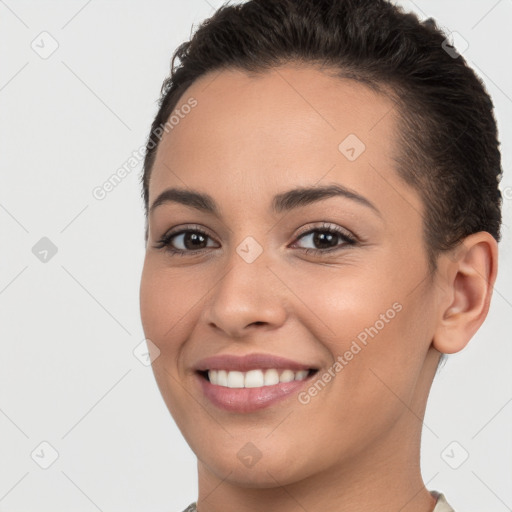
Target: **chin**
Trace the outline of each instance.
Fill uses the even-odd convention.
[[[229,464],[219,466],[219,461],[216,461],[216,473],[218,477],[240,487],[256,489],[267,489],[279,487],[295,482],[302,479],[291,467],[283,468],[281,463],[269,464],[265,464],[261,461],[252,468],[247,468]]]
[[[241,448],[223,447],[221,458],[218,451],[208,453],[195,451],[200,465],[204,465],[208,472],[212,472],[220,479],[238,486],[246,488],[274,488],[294,483],[310,476],[314,466],[311,460],[307,461],[305,454],[297,458],[297,449],[289,447],[291,451],[295,452],[295,456],[286,456],[285,450],[273,449],[269,447],[260,452],[250,441],[246,441]],[[268,451],[266,455],[262,451]]]

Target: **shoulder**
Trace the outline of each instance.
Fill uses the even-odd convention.
[[[450,506],[445,497],[442,493],[435,491],[430,491],[431,493],[437,501],[434,509],[433,512],[455,512],[453,508]]]

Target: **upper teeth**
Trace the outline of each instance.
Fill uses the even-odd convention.
[[[208,370],[209,381],[213,384],[231,388],[246,388],[268,386],[274,385],[280,382],[289,382],[295,380],[303,380],[308,376],[309,370],[303,370],[295,372],[291,370],[287,369],[279,373],[278,369],[269,369],[265,370],[255,369],[247,372],[219,370]]]

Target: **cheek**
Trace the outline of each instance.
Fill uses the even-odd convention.
[[[188,319],[194,315],[194,307],[199,304],[202,294],[197,284],[199,279],[191,273],[179,269],[175,270],[168,268],[154,257],[148,254],[145,261],[141,278],[140,293],[140,305],[141,319],[146,337],[150,338],[158,345],[161,350],[165,350],[174,340],[179,338]]]
[[[182,273],[172,272],[156,258],[148,253],[145,260],[141,277],[140,292],[140,314],[145,337],[153,342],[158,348],[160,352],[151,365],[156,382],[168,409],[177,422],[186,414],[186,400],[175,390],[181,388],[174,386],[178,377],[179,363],[181,348],[186,338],[187,323],[192,319],[191,313],[193,304],[198,301],[194,298],[194,288],[187,285]]]
[[[312,268],[307,272],[289,276],[287,281],[293,283],[293,291],[305,307],[301,320],[323,343],[331,348],[331,352],[338,354],[348,350],[351,341],[359,336],[361,343],[370,336],[364,330],[373,326],[377,322],[378,332],[382,331],[398,314],[393,305],[399,298],[399,294],[391,291],[393,287],[382,278],[382,274],[356,265],[343,265],[345,266]],[[379,317],[384,314],[384,321]]]
[[[428,331],[425,318],[428,314],[427,297],[411,293],[405,278],[394,277],[391,271],[364,270],[353,266],[348,268],[317,269],[303,275],[302,279],[296,281],[294,290],[299,297],[304,297],[307,308],[300,320],[313,333],[315,338],[327,349],[333,361],[342,362],[331,370],[337,375],[333,388],[337,395],[334,400],[349,401],[355,404],[371,404],[378,406],[382,399],[388,408],[399,402],[394,393],[405,399],[409,398],[428,346]]]

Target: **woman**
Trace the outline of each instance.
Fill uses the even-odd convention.
[[[441,512],[453,510],[440,491],[426,489],[420,471],[420,438],[428,393],[442,356],[462,350],[486,318],[497,272],[497,248],[501,226],[500,157],[492,103],[482,84],[431,19],[423,23],[384,0],[252,0],[244,4],[222,7],[176,52],[148,141],[143,178],[147,249],[141,284],[141,315],[145,334],[159,354],[152,367],[166,405],[198,459],[199,497],[187,510],[203,512],[272,510]]]

